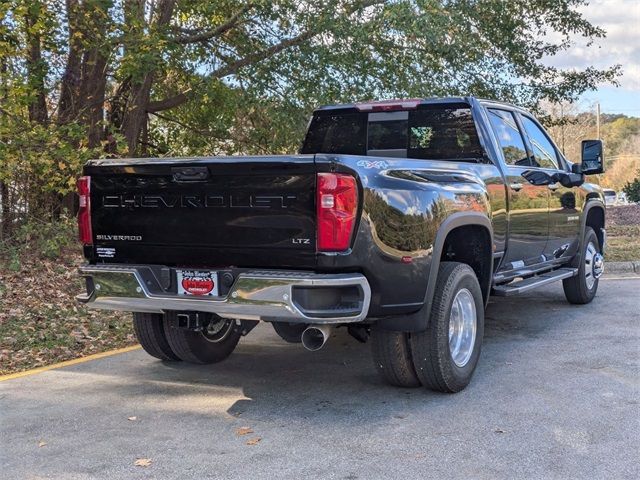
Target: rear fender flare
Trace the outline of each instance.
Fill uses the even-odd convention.
[[[460,212],[452,215],[443,222],[437,232],[433,247],[433,252],[423,309],[427,312],[424,328],[427,326],[435,291],[436,284],[440,261],[445,241],[449,233],[458,227],[473,225],[477,225],[486,228],[489,234],[491,249],[493,248],[493,231],[490,219],[484,214],[476,212]],[[491,285],[491,280],[489,280],[486,285],[480,285],[484,295],[488,299],[489,290]],[[493,272],[493,255],[491,250],[491,263],[490,272]]]

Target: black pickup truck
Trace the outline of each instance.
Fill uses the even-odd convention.
[[[301,343],[311,351],[323,347],[332,327],[345,327],[359,341],[371,340],[375,367],[388,382],[404,387],[421,385],[438,391],[456,392],[468,385],[480,355],[485,307],[490,295],[511,296],[561,279],[568,302],[582,305],[594,299],[603,267],[605,205],[601,188],[585,182],[585,175],[603,172],[602,142],[583,141],[582,164],[569,163],[531,113],[512,105],[469,97],[461,98],[395,100],[324,107],[314,112],[299,155],[103,160],[88,161],[78,182],[80,199],[79,228],[87,264],[80,268],[88,290],[77,298],[92,308],[131,311],[139,341],[148,353],[164,361],[217,362],[229,356],[241,338],[260,321],[270,322],[284,340]]]

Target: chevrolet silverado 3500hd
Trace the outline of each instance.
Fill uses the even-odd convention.
[[[362,342],[370,336],[376,368],[389,383],[405,387],[422,385],[438,391],[457,392],[468,384],[480,357],[486,303],[490,295],[511,296],[561,279],[568,302],[582,305],[594,299],[603,267],[605,205],[601,188],[585,182],[585,176],[604,171],[601,141],[583,141],[582,164],[570,164],[531,113],[515,106],[471,97],[398,100],[322,107],[314,112],[299,155],[97,160],[88,162],[78,183],[80,201],[79,228],[87,263],[80,269],[86,280],[86,292],[77,298],[92,308],[132,311],[137,338],[148,353],[162,360],[213,363],[230,356],[240,339],[260,321],[270,322],[282,338],[318,350],[326,341],[331,327],[345,327]]]

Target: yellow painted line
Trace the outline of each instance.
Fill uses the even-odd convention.
[[[136,350],[140,349],[141,345],[136,345],[127,347],[94,354],[53,364],[24,371],[0,376],[0,382],[17,378],[33,375],[47,371],[87,362]]]

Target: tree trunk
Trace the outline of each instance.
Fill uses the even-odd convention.
[[[131,82],[129,99],[123,119],[121,130],[127,141],[129,155],[134,156],[139,154],[138,149],[141,133],[146,126],[151,92],[155,76],[156,67],[154,66],[142,76],[141,80]],[[159,0],[153,16],[154,20],[149,29],[156,30],[160,29],[169,23],[175,6],[175,0]],[[130,16],[131,21],[126,24],[138,26],[144,25],[144,3],[139,0],[131,0],[125,8],[125,15]],[[138,35],[144,35],[144,32],[139,31]]]
[[[40,1],[35,1],[31,4],[24,17],[26,29],[27,49],[27,57],[26,61],[27,71],[27,78],[29,78],[32,97],[32,101],[28,105],[29,118],[33,122],[42,124],[46,124],[48,120],[48,115],[46,101],[45,79],[47,70],[46,63],[42,58],[41,45],[42,40],[41,35],[36,26],[42,11],[44,7]]]
[[[64,73],[61,80],[60,97],[58,108],[58,124],[66,124],[72,122],[77,118],[79,107],[79,91],[81,83],[81,53],[82,47],[79,37],[82,35],[80,27],[80,18],[84,12],[80,12],[80,7],[77,0],[66,0],[66,4],[68,28],[68,33],[69,51]]]
[[[101,141],[104,137],[104,131],[103,127],[106,81],[107,60],[106,56],[102,53],[100,48],[94,48],[84,54],[82,69],[82,82],[80,90],[80,100],[82,104],[81,118],[87,129],[88,145],[90,149],[99,146]]]
[[[6,240],[12,235],[12,225],[13,221],[12,216],[12,210],[10,202],[8,185],[4,182],[0,180],[0,200],[1,206],[0,229],[0,240]]]
[[[85,5],[76,0],[66,0],[67,14],[69,29],[69,52],[60,92],[58,123],[63,124],[79,121],[87,128],[88,147],[97,147],[105,136],[103,127],[107,66],[106,43],[107,24],[104,20],[108,15],[108,5],[94,4]]]
[[[149,72],[144,77],[143,82],[133,85],[129,103],[129,108],[125,115],[122,127],[122,132],[126,139],[128,148],[128,152],[130,156],[136,156],[141,132],[147,120],[147,107],[149,103],[151,88],[154,76],[153,72]]]

